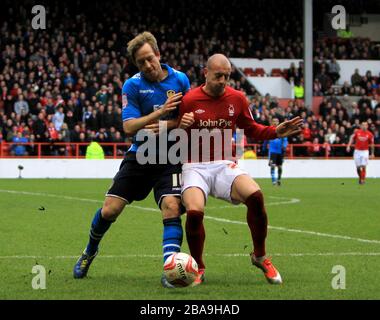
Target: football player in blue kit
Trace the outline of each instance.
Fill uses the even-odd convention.
[[[133,141],[123,160],[110,188],[107,193],[102,207],[97,210],[91,224],[89,242],[74,267],[74,278],[85,278],[92,262],[98,253],[99,242],[127,204],[145,199],[153,189],[155,199],[162,213],[163,223],[163,261],[174,252],[180,252],[183,234],[180,215],[185,211],[181,204],[181,188],[180,184],[181,164],[176,165],[157,161],[143,164],[138,161],[139,146],[143,143],[136,139],[136,133],[140,130],[147,130],[156,135],[157,142],[164,121],[168,131],[177,127],[178,107],[184,94],[189,90],[190,86],[187,76],[183,73],[175,70],[165,64],[160,64],[160,54],[156,39],[150,32],[143,32],[130,41],[127,48],[131,61],[136,65],[140,72],[129,79],[124,83],[122,90],[122,114],[124,131],[127,135],[134,136]],[[159,152],[167,153],[173,142],[167,141],[167,147],[164,151],[157,147],[153,158],[159,159]],[[164,287],[173,287],[166,281],[165,276],[161,276],[161,282]]]
[[[272,184],[280,186],[281,185],[282,167],[284,156],[284,154],[288,144],[288,141],[286,137],[282,138],[278,138],[273,140],[265,141],[269,148],[269,162]],[[279,118],[272,118],[272,125],[277,126],[279,125]],[[277,178],[276,180],[275,170],[277,166]]]

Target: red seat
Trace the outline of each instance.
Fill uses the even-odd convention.
[[[5,156],[9,156],[10,154],[10,145],[8,144],[3,143],[2,145],[1,143],[2,149],[2,154],[5,158]]]
[[[243,71],[246,76],[253,76],[254,74],[254,70],[252,68],[248,67],[246,69],[245,67]]]
[[[273,68],[271,72],[271,76],[274,77],[280,77],[282,76],[282,72],[281,69],[277,68]]]
[[[257,68],[256,67],[255,72],[257,75],[258,76],[262,76],[260,77],[265,76],[265,70],[262,68]]]

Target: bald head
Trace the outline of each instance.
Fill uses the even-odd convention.
[[[221,54],[215,54],[208,58],[207,65],[206,65],[208,69],[213,69],[220,66],[221,67],[227,67],[231,68],[231,64],[227,57],[225,55]]]
[[[226,85],[230,78],[231,70],[231,64],[227,57],[222,54],[214,54],[208,59],[207,64],[205,69],[205,73],[206,83],[203,89],[206,93],[212,96],[217,97],[223,95]]]

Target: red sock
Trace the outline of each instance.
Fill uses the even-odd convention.
[[[358,171],[359,169],[359,179],[362,180],[363,180],[363,174],[364,172],[363,167],[359,167]]]
[[[248,207],[247,216],[247,222],[250,229],[253,242],[254,250],[254,256],[259,257],[265,256],[265,241],[267,234],[267,226],[268,222],[266,213],[264,205],[263,193],[259,190],[252,194],[248,197],[245,203]]]
[[[204,213],[200,211],[191,210],[187,211],[186,228],[186,234],[187,240],[191,255],[197,263],[199,269],[204,269],[205,265],[202,259],[203,250],[204,246],[205,238],[205,231],[203,223],[203,219]]]

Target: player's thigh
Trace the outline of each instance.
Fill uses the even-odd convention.
[[[208,196],[212,187],[212,170],[209,165],[201,164],[184,164],[182,168],[182,201],[185,206],[187,211],[192,210],[203,211]]]
[[[188,211],[192,210],[204,212],[204,210],[206,199],[206,195],[205,195],[203,190],[198,187],[190,187],[186,189],[185,189],[182,194],[182,200],[187,212]]]
[[[360,160],[361,166],[362,166],[366,167],[368,164],[369,156],[369,152],[364,151],[361,156]]]
[[[280,155],[280,153],[277,157],[276,162],[276,166],[281,167],[283,163],[283,155]]]
[[[231,199],[234,201],[242,202],[244,203],[249,196],[259,190],[260,190],[260,186],[247,174],[245,174],[237,176],[232,184],[231,191]]]
[[[237,199],[232,198],[232,187],[235,181],[239,176],[243,175],[247,175],[247,172],[241,169],[236,163],[230,161],[226,161],[223,163],[218,164],[218,170],[214,172],[214,182],[213,182],[210,194],[216,198],[224,200],[233,204],[238,204],[242,202]]]
[[[163,218],[171,218],[176,217],[185,212],[185,210],[181,203],[181,165],[167,165],[163,166],[158,166],[155,175],[155,184],[153,188],[155,200],[163,215]]]
[[[156,181],[151,166],[147,165],[140,165],[134,161],[125,161],[125,159],[122,163],[118,172],[113,179],[113,183],[109,189],[106,195],[108,197],[115,197],[124,200],[129,204],[135,201],[140,201],[144,199],[148,196],[152,189]]]
[[[359,151],[357,150],[355,150],[354,153],[354,155],[353,155],[356,167],[360,167],[362,165],[361,162],[361,155]]]

